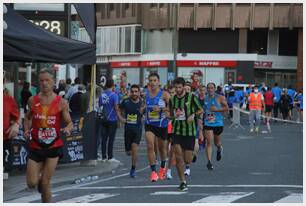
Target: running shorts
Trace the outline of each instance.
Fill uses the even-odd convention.
[[[207,130],[213,130],[214,135],[220,135],[223,131],[223,126],[212,127],[210,126],[204,126],[204,129]]]
[[[178,144],[180,145],[183,150],[188,150],[193,151],[194,149],[195,143],[195,139],[197,139],[193,136],[186,136],[174,134],[173,137],[173,145]]]
[[[168,129],[166,126],[165,128],[153,126],[148,124],[146,124],[145,127],[145,132],[151,132],[157,137],[162,139],[163,140],[167,140],[168,136],[167,138],[168,134]]]
[[[265,113],[266,112],[272,112],[273,106],[271,105],[266,105]]]
[[[45,149],[39,149],[41,150],[35,149],[30,149],[28,158],[34,161],[39,163],[40,162],[44,162],[46,159],[51,158],[55,158],[57,157],[62,158],[63,156],[63,148],[61,147],[57,147],[59,148]]]
[[[131,147],[132,143],[134,143],[138,145],[140,144],[142,134],[142,130],[138,130],[128,129],[129,130],[125,130],[124,134],[125,150],[126,152],[131,151]]]

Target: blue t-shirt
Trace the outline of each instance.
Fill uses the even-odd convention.
[[[99,98],[99,107],[104,106],[105,106],[105,110],[107,114],[108,120],[109,121],[117,121],[117,115],[115,109],[115,105],[118,105],[119,103],[119,99],[118,95],[114,92],[107,90],[103,92]]]
[[[273,87],[272,90],[271,90],[274,96],[275,100],[275,102],[279,102],[280,101],[281,93],[281,89],[278,87]]]
[[[245,102],[244,101],[244,92],[241,90],[237,90],[239,91],[235,91],[236,102],[241,103]]]
[[[303,109],[303,94],[299,94],[297,98],[297,99],[300,104],[300,109]]]
[[[296,93],[295,90],[291,89],[288,89],[288,94],[291,98],[290,101],[290,105],[293,105],[294,101],[294,97]]]

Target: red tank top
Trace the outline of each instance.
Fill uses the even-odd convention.
[[[61,119],[61,112],[59,104],[60,104],[61,98],[60,96],[56,96],[50,105],[41,105],[38,94],[33,99],[33,103],[31,109],[33,116],[32,121],[32,125],[31,136],[32,138],[30,142],[30,148],[35,149],[49,148],[47,149],[62,147],[63,145],[63,141],[60,137]]]
[[[265,103],[267,105],[272,106],[274,102],[273,100],[273,96],[274,97],[272,92],[271,91],[267,91],[264,95]]]

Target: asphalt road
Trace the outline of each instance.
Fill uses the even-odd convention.
[[[216,149],[214,148],[213,158],[214,170],[209,172],[206,167],[206,160],[203,150],[199,152],[199,157],[196,163],[191,165],[191,176],[187,178],[187,182],[189,190],[185,192],[180,192],[176,189],[179,183],[175,167],[172,171],[173,179],[161,181],[152,184],[149,180],[150,170],[147,162],[145,142],[143,137],[139,151],[139,159],[137,167],[137,178],[130,178],[128,174],[130,166],[130,158],[124,154],[123,133],[121,129],[117,132],[115,151],[115,158],[119,160],[124,164],[115,171],[101,176],[97,181],[76,185],[68,185],[58,188],[53,188],[53,202],[83,202],[116,203],[175,203],[210,202],[215,203],[219,202],[226,203],[232,202],[239,203],[263,203],[288,202],[301,203],[303,199],[303,138],[302,125],[278,123],[273,123],[272,128],[272,133],[250,134],[246,121],[242,118],[245,123],[243,125],[247,129],[229,129],[229,122],[226,124],[223,135],[224,156],[220,162],[216,162]],[[40,202],[38,194],[34,194],[15,201],[32,202]],[[263,125],[261,130],[267,130]]]

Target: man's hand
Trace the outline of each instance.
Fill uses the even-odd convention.
[[[62,128],[61,131],[63,133],[67,136],[70,136],[71,134],[71,129],[68,127],[64,127],[66,128]]]
[[[19,125],[16,123],[14,123],[8,128],[7,133],[9,134],[8,137],[9,139],[17,136],[19,131]]]
[[[119,118],[121,123],[125,124],[127,121],[127,120],[121,117]]]
[[[211,112],[217,112],[218,110],[216,106],[211,106],[210,109]]]
[[[31,131],[29,130],[28,130],[24,132],[24,137],[28,139],[30,138]]]
[[[192,123],[190,122],[194,121],[194,119],[195,115],[193,114],[189,116],[187,120],[187,123]]]

